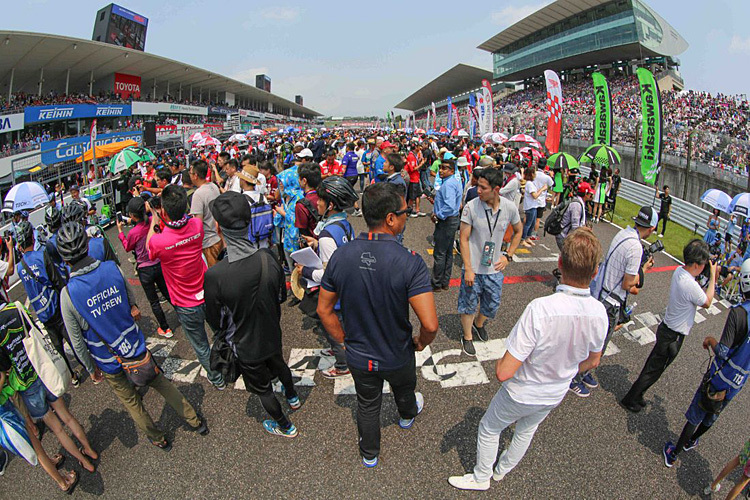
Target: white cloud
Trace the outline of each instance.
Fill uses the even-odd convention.
[[[230,74],[229,76],[234,79],[255,86],[255,76],[259,74],[269,74],[269,71],[268,67],[254,67],[252,68],[242,69]]]
[[[729,48],[731,52],[740,53],[750,54],[750,37],[744,38],[738,35],[734,35],[731,40]]]
[[[261,11],[261,16],[266,19],[271,20],[289,22],[299,20],[301,13],[300,9],[293,7],[270,7]]]
[[[552,2],[550,1],[552,0],[530,5],[520,6],[508,6],[499,11],[491,13],[491,18],[493,23],[499,26],[505,27],[510,26],[521,20],[545,6]]]

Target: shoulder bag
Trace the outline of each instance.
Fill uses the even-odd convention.
[[[68,389],[71,382],[71,375],[61,354],[55,348],[43,326],[32,320],[27,314],[25,308],[17,301],[15,305],[19,315],[24,331],[23,344],[30,362],[39,377],[50,392],[58,397],[62,396]]]

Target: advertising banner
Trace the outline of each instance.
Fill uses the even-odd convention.
[[[435,103],[433,102],[431,103],[432,111],[433,124],[432,127],[433,129],[437,129],[437,119]]]
[[[485,116],[485,133],[490,132],[494,132],[494,119],[493,102],[491,84],[486,78],[482,82],[482,94],[486,111]]]
[[[226,107],[220,106],[209,106],[208,109],[208,114],[215,114],[228,115],[232,114],[236,112]]]
[[[460,129],[461,127],[460,117],[458,111],[457,107],[453,104],[451,104],[453,118],[454,120],[454,128],[456,129]]]
[[[25,124],[47,122],[71,119],[104,117],[131,116],[131,105],[119,104],[120,105],[96,104],[73,104],[69,105],[31,106],[25,108],[24,112]]]
[[[0,116],[0,133],[10,132],[23,129],[25,124],[24,113],[17,113],[13,114],[4,115]]]
[[[561,83],[558,75],[553,71],[549,70],[545,70],[544,74],[546,82],[547,92],[547,107],[548,117],[547,134],[545,142],[545,146],[549,152],[554,153],[559,152],[562,122],[562,107],[563,103],[561,87]]]
[[[454,107],[452,103],[452,98],[449,96],[447,99],[447,111],[448,113],[447,118],[447,122],[446,126],[448,131],[451,131],[453,127],[453,119]]]
[[[124,99],[134,98],[136,99],[141,97],[141,77],[138,76],[120,73],[114,73],[114,92],[120,95]]]
[[[592,75],[595,97],[595,109],[596,113],[594,121],[594,143],[611,146],[612,128],[613,117],[611,103],[611,97],[607,82],[604,76],[598,72],[594,72]]]
[[[41,148],[42,152],[41,159],[42,163],[50,166],[63,161],[73,160],[88,151],[91,146],[91,135],[87,135],[77,137],[62,139],[54,141],[41,142]],[[98,135],[95,140],[97,146],[131,139],[139,143],[142,143],[142,132],[138,131],[133,131],[129,132],[121,132]]]
[[[171,103],[153,103],[134,101],[132,104],[132,111],[134,116],[139,115],[144,115],[155,116],[159,114],[183,114],[208,116],[208,111],[206,107],[195,106]]]
[[[659,173],[662,144],[662,122],[659,89],[652,73],[644,68],[638,68],[636,71],[639,82],[642,108],[641,141],[641,172],[645,183],[653,186]]]

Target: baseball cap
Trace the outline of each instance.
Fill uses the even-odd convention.
[[[240,193],[232,191],[226,191],[208,204],[212,215],[221,227],[229,229],[246,229],[252,219],[252,213],[250,205],[246,196]]]
[[[78,185],[76,184],[72,184],[74,185],[70,186],[69,191],[80,191],[80,189]]]
[[[578,186],[578,190],[579,194],[585,195],[586,194],[594,194],[594,190],[593,189],[589,183],[584,181],[585,182],[581,182]]]
[[[257,166],[251,165],[246,165],[242,170],[238,170],[236,174],[238,177],[252,184],[258,184],[258,176],[259,170]]]
[[[518,172],[518,167],[513,163],[505,163],[503,166],[503,172],[511,174]]]
[[[495,166],[496,161],[492,158],[487,156],[483,156],[485,157],[480,158],[477,167],[490,167]]]
[[[297,157],[302,158],[311,158],[314,156],[312,152],[309,148],[305,148],[300,151],[300,152],[296,154]]]
[[[391,148],[395,146],[389,142],[387,140],[383,142],[382,142],[380,146],[381,149]]]
[[[633,217],[635,224],[642,227],[656,227],[658,223],[658,214],[654,211],[652,207],[648,206],[644,206],[640,208],[640,209],[636,217]]]
[[[465,167],[469,165],[469,163],[465,156],[460,156],[457,160],[456,165],[460,167]]]
[[[443,160],[453,160],[457,158],[450,152],[445,152],[443,156]]]

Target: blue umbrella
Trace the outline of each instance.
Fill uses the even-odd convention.
[[[713,208],[729,213],[732,213],[729,209],[730,205],[733,201],[731,197],[726,193],[718,189],[708,189],[700,198],[700,200]]]
[[[0,446],[23,458],[29,463],[35,467],[38,463],[38,458],[32,446],[21,416],[11,403],[7,402],[0,406]]]
[[[12,187],[10,191],[6,194],[2,210],[4,212],[15,212],[24,210],[29,211],[48,203],[49,199],[45,189],[40,183],[28,181],[20,183]]]
[[[729,213],[734,213],[747,218],[750,213],[750,193],[743,193],[736,196],[732,199],[726,212]]]

